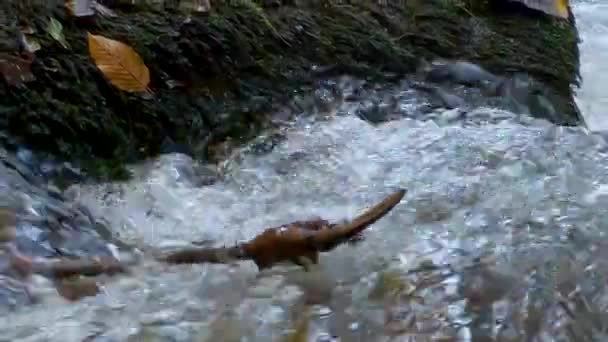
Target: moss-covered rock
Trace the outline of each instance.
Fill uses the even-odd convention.
[[[577,35],[574,23],[540,14],[491,5],[482,0],[425,0],[391,1],[381,6],[372,1],[337,4],[330,1],[273,1],[265,6],[250,0],[215,2],[211,13],[186,15],[177,11],[138,7],[116,9],[116,18],[97,16],[94,21],[78,20],[67,15],[61,1],[56,2],[3,0],[0,33],[2,53],[15,54],[19,46],[17,38],[18,27],[31,26],[41,44],[32,67],[36,80],[15,88],[0,80],[0,130],[8,132],[9,140],[70,158],[108,160],[118,164],[157,154],[168,140],[185,146],[197,156],[205,156],[208,146],[229,139],[248,139],[264,126],[273,104],[287,99],[296,90],[312,82],[311,65],[336,65],[336,70],[366,77],[382,77],[387,73],[400,75],[415,71],[420,59],[448,58],[470,60],[499,75],[523,70],[550,87],[565,118],[559,124],[576,124],[580,121],[570,88],[578,82],[578,58]],[[151,72],[152,100],[119,91],[105,80],[88,55],[86,31],[128,43],[141,55]],[[65,49],[46,32],[49,15],[61,22],[69,49]]]

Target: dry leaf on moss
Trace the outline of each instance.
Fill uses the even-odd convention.
[[[129,92],[142,92],[146,90],[150,80],[149,70],[138,53],[126,44],[98,35],[94,35],[88,32],[88,41],[90,54],[97,66],[113,85],[122,90]]]
[[[0,53],[0,75],[2,75],[8,84],[14,86],[27,82],[32,81],[36,79],[31,70],[31,65],[34,59],[34,54],[25,55],[29,58],[27,59],[5,53]]]

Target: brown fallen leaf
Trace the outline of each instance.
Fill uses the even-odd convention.
[[[150,80],[149,70],[138,53],[129,46],[121,42],[110,39],[99,35],[94,35],[88,32],[88,42],[90,54],[98,68],[113,85],[122,90],[129,92],[141,92],[146,91]]]
[[[8,84],[12,86],[16,86],[36,79],[31,70],[31,65],[34,59],[34,54],[26,54],[26,58],[24,58],[6,53],[0,53],[0,73]]]
[[[301,266],[307,270],[313,265],[318,263],[319,253],[330,251],[339,245],[357,237],[362,231],[384,216],[398,204],[407,192],[404,188],[392,194],[351,221],[343,224],[331,224],[327,221],[319,218],[306,221],[297,221],[283,226],[268,228],[252,240],[232,247],[212,248],[187,248],[172,252],[159,258],[162,261],[170,263],[221,263],[231,259],[252,260],[257,265],[259,270],[270,268],[276,264],[284,262],[291,262]]]

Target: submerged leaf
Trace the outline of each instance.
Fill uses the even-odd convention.
[[[414,290],[414,286],[404,278],[400,273],[393,271],[384,271],[378,275],[378,279],[373,287],[370,291],[368,298],[371,300],[380,300],[394,295],[403,294],[408,294]]]
[[[95,279],[74,276],[69,278],[64,279],[60,279],[55,282],[56,289],[58,293],[64,298],[70,301],[76,301],[81,299],[85,297],[94,296],[98,294],[101,290]]]
[[[295,327],[294,325],[293,330],[284,340],[284,342],[307,342],[309,339],[310,322],[311,318],[309,313],[310,309],[309,307],[306,307],[300,318],[295,322]]]
[[[150,80],[149,70],[137,52],[127,45],[121,42],[109,39],[105,37],[88,33],[89,52],[97,66],[113,85],[122,90],[129,92],[142,92],[146,90]]]
[[[51,16],[49,22],[47,29],[47,30],[51,37],[60,43],[63,47],[67,49],[68,45],[63,34],[63,27],[61,23]]]

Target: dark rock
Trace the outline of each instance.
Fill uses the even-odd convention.
[[[465,105],[465,100],[459,96],[451,93],[441,88],[441,87],[419,83],[414,83],[413,88],[421,90],[427,93],[431,96],[431,101],[440,107],[443,107],[449,109],[460,108]]]
[[[195,172],[197,176],[199,186],[205,186],[214,184],[219,178],[217,171],[213,168],[209,166],[205,165],[195,166]]]
[[[181,153],[186,155],[193,156],[194,155],[192,149],[185,145],[176,143],[171,139],[171,138],[167,137],[163,140],[161,147],[160,148],[160,154]]]
[[[369,101],[365,105],[357,109],[356,113],[360,118],[373,124],[376,124],[387,121],[391,119],[391,106],[386,103],[377,103]]]
[[[435,66],[428,72],[426,77],[427,81],[439,83],[442,82],[449,82],[471,86],[478,86],[480,87],[486,84],[490,84],[498,80],[498,77],[487,71],[480,66],[466,61],[457,61]]]
[[[41,174],[46,178],[48,179],[56,175],[57,174],[57,170],[59,166],[58,163],[50,160],[48,160],[40,163],[39,169]]]
[[[50,244],[48,240],[49,236],[48,232],[36,226],[25,223],[19,225],[15,242],[19,251],[26,255],[38,257],[53,257],[57,256],[57,252]]]
[[[16,156],[19,161],[31,168],[35,168],[38,163],[32,151],[27,149],[21,148],[17,150]]]
[[[53,247],[64,256],[75,257],[102,256],[113,256],[112,252],[109,248],[107,242],[100,240],[100,238],[94,234],[80,230],[71,232],[66,230],[61,238],[51,243]]]
[[[63,180],[71,182],[79,182],[85,179],[81,171],[70,163],[68,162],[64,162],[61,166],[61,170],[59,175]]]
[[[557,122],[561,121],[553,104],[542,92],[543,91],[538,90],[531,93],[528,99],[528,106],[532,115],[541,118],[545,118],[550,121]]]
[[[36,175],[34,173],[30,167],[19,160],[13,155],[6,154],[2,160],[3,164],[7,167],[12,169],[18,172],[20,176],[24,178],[28,183],[39,185],[43,183],[42,179]]]
[[[528,75],[520,73],[515,74],[504,78],[498,82],[492,87],[486,89],[487,95],[492,95],[500,98],[505,108],[514,112],[528,114],[538,118],[543,118],[556,123],[568,121],[567,117],[556,111],[555,107],[560,104],[560,101],[547,87]]]
[[[39,168],[39,158],[27,150],[21,150],[18,156],[0,149],[0,199],[0,207],[8,208],[16,213],[16,233],[13,241],[9,242],[19,254],[29,257],[52,258],[70,256],[88,257],[95,256],[109,256],[113,254],[108,244],[112,237],[111,234],[101,235],[101,230],[109,231],[106,227],[95,221],[89,211],[81,206],[75,206],[66,202],[58,190],[45,183],[45,179],[34,174],[32,170]],[[27,290],[27,285],[12,268],[7,255],[0,252],[0,305],[9,310],[33,302]],[[60,166],[65,169],[66,163]]]
[[[438,99],[441,106],[449,109],[460,108],[465,105],[465,100],[460,97],[456,95],[450,93],[438,87],[436,87],[434,93],[435,97]]]
[[[53,185],[47,185],[46,187],[48,195],[53,198],[57,200],[64,200],[63,194],[62,193],[60,189]]]

